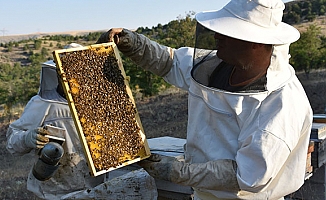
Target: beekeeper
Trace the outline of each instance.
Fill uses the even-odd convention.
[[[42,64],[39,93],[31,98],[19,119],[10,124],[7,133],[7,148],[10,153],[18,156],[26,154],[32,151],[37,151],[43,147],[48,143],[49,139],[44,136],[48,133],[40,128],[46,125],[50,125],[65,129],[64,134],[65,141],[63,144],[64,154],[60,161],[60,166],[51,178],[45,181],[40,181],[34,177],[31,168],[27,182],[27,189],[41,198],[48,199],[60,199],[62,196],[72,192],[82,190],[96,186],[104,181],[104,175],[93,177],[90,174],[80,141],[77,134],[73,119],[71,115],[69,107],[63,91],[58,82],[55,63],[51,60]],[[73,43],[64,48],[68,48],[81,47],[78,44]]]
[[[150,160],[138,163],[154,177],[193,187],[195,199],[280,199],[300,188],[304,181],[307,151],[312,120],[312,110],[304,90],[289,63],[289,45],[299,39],[300,35],[295,28],[281,21],[285,4],[280,0],[232,0],[219,11],[200,12],[196,16],[197,23],[195,48],[186,47],[177,49],[167,47],[150,40],[144,36],[123,28],[113,28],[99,38],[98,43],[115,41],[120,51],[142,67],[162,77],[172,84],[189,92],[188,113],[187,142],[185,148],[185,161],[180,161],[166,156],[156,161]]]

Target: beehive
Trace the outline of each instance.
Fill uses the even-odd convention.
[[[67,99],[88,163],[92,175],[96,176],[121,167],[137,162],[150,156],[150,152],[136,107],[122,63],[121,59],[116,46],[114,43],[107,43],[69,49],[57,50],[53,52],[60,81],[64,89]]]

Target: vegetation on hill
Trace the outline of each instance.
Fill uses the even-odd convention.
[[[326,11],[326,1],[324,0],[298,0],[294,1],[291,1],[286,4],[286,8],[284,12],[283,21],[287,23],[292,24],[300,23],[304,21],[311,21],[315,20],[317,16],[320,16],[325,15]]]
[[[0,103],[5,111],[5,115],[10,115],[12,107],[17,104],[26,104],[30,97],[36,94],[38,89],[40,68],[40,63],[52,58],[52,51],[56,49],[61,49],[65,45],[69,43],[74,42],[84,45],[94,44],[102,33],[100,32],[93,32],[86,35],[79,36],[63,35],[50,35],[40,38],[4,43],[0,43]],[[290,46],[290,51],[291,57],[290,62],[297,71],[303,71],[308,75],[312,69],[325,68],[326,48],[326,37],[321,32],[319,26],[312,24],[302,31],[300,40]],[[156,41],[164,45],[176,48],[187,46],[194,47],[195,38],[195,32],[196,22],[194,18],[194,12],[190,12],[185,16],[172,21],[165,25],[159,24],[153,28],[143,27],[139,27],[136,32],[143,34]],[[138,67],[130,60],[122,55],[124,67],[127,75],[131,77],[130,85],[133,90],[141,92],[143,96],[151,96],[170,86],[157,76],[143,70]],[[313,0],[311,1],[295,1],[286,4],[285,14],[283,20],[291,24],[297,25],[303,22],[316,20],[316,16],[325,15],[326,0]]]

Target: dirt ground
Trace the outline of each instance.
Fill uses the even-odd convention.
[[[140,99],[136,99],[137,107],[145,133],[147,138],[159,137],[168,135],[173,137],[186,138],[187,112],[187,93],[178,89],[174,89],[154,97]],[[2,158],[0,164],[0,199],[39,199],[26,190],[26,181],[29,170],[35,161],[32,155],[28,154],[21,157],[14,157],[8,153],[5,147],[6,143],[6,130],[9,123],[7,122],[0,122],[0,157]],[[326,95],[326,74],[325,70],[319,70],[309,75],[309,79],[304,73],[298,73],[298,76],[304,87],[311,103],[314,113],[325,113]]]

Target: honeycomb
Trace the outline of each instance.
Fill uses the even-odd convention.
[[[113,50],[99,51],[95,48],[76,51],[69,51],[60,53],[61,69],[62,67],[61,79],[70,85],[66,92],[71,95],[82,130],[84,136],[96,171],[106,170],[122,165],[123,162],[137,158],[144,145],[140,131],[140,127],[136,119],[136,108],[126,90],[125,78],[120,69]]]

